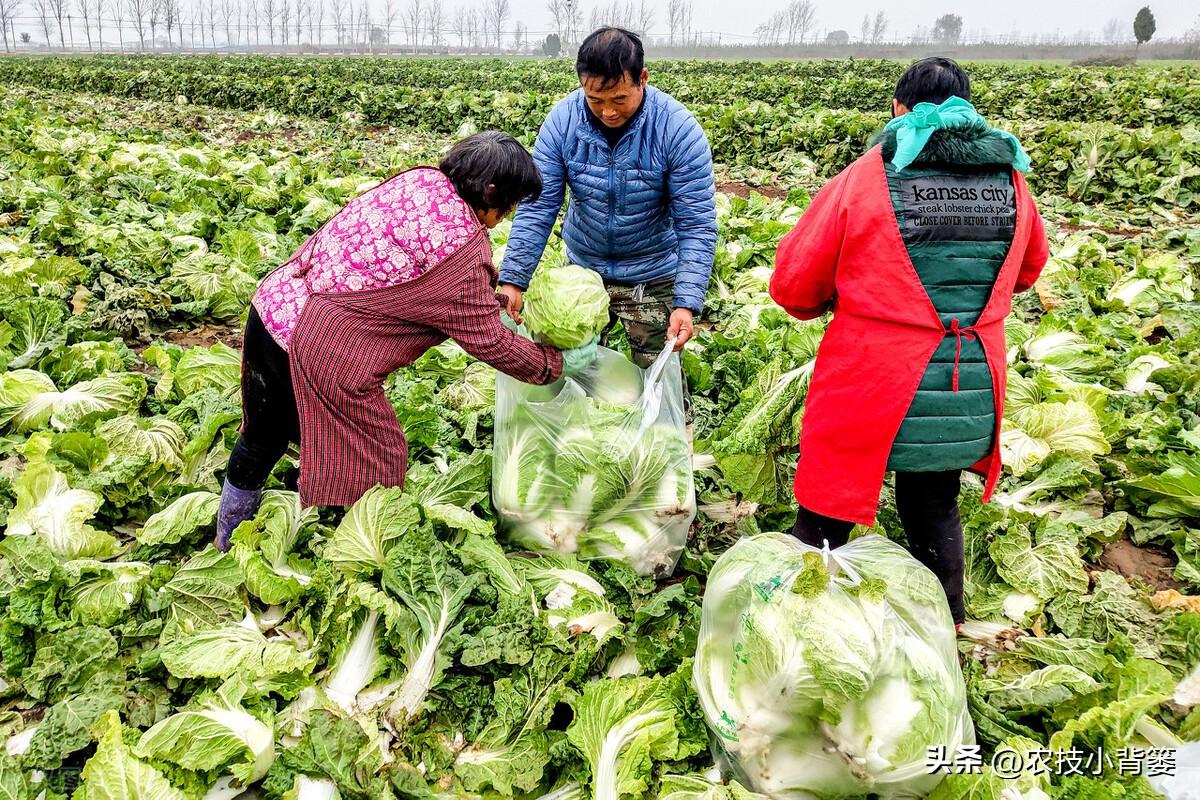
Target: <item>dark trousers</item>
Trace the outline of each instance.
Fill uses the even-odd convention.
[[[261,488],[278,462],[286,452],[290,442],[299,442],[299,419],[291,378],[288,354],[269,334],[255,309],[251,307],[244,337],[242,389],[243,423],[241,434],[232,451],[226,477],[231,484],[240,489],[251,490]]]
[[[963,586],[964,564],[963,533],[957,500],[960,488],[960,470],[942,472],[897,472],[895,490],[897,509],[909,543],[910,552],[939,578],[944,588],[955,624],[964,622]],[[820,548],[826,540],[833,549],[847,542],[854,523],[825,516],[800,508],[792,533],[803,542]]]

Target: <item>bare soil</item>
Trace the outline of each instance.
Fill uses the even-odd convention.
[[[1129,579],[1139,578],[1154,590],[1176,589],[1181,590],[1184,586],[1173,578],[1173,574],[1176,564],[1175,560],[1169,551],[1152,545],[1138,546],[1126,538],[1107,545],[1099,560],[1099,566],[1117,573]]]
[[[1134,237],[1154,230],[1150,227],[1128,227],[1108,228],[1103,226],[1089,225],[1080,225],[1063,221],[1055,223],[1057,227],[1065,231],[1073,233],[1078,232],[1099,231],[1109,235],[1128,237]]]
[[[164,337],[167,342],[184,347],[199,346],[208,347],[217,342],[224,344],[235,349],[240,349],[242,345],[243,331],[240,327],[227,325],[213,325],[205,324],[188,331],[178,331],[167,333]]]
[[[300,130],[295,127],[288,127],[279,130],[261,131],[244,130],[236,135],[235,140],[236,144],[243,144],[256,139],[270,139],[278,137],[287,140],[293,139],[300,134]]]
[[[725,194],[729,194],[748,199],[752,191],[770,199],[781,199],[786,198],[788,193],[784,190],[773,186],[754,186],[741,182],[722,182],[717,185],[717,191]]]
[[[156,337],[168,343],[184,347],[202,346],[209,347],[218,342],[234,349],[240,349],[243,341],[243,329],[239,326],[219,324],[205,324],[187,331],[180,330],[165,332]],[[146,349],[150,344],[140,343],[132,348],[139,353]],[[146,371],[151,371],[147,366]]]

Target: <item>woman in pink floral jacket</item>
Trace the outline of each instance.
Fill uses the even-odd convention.
[[[407,466],[407,442],[382,387],[388,375],[450,337],[471,355],[522,381],[544,384],[585,368],[594,357],[595,345],[561,353],[518,336],[502,321],[488,232],[521,202],[538,197],[541,178],[529,153],[512,136],[486,131],[457,143],[436,169],[422,166],[399,174],[351,201],[281,266],[264,279],[253,299],[244,339],[242,381],[242,431],[232,453],[222,493],[215,545],[227,550],[233,529],[256,512],[262,486],[291,441],[300,442],[300,494],[303,505],[349,505],[374,484],[402,486]]]

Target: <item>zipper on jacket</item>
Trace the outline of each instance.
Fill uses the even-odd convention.
[[[608,178],[609,190],[609,201],[607,225],[607,245],[610,277],[612,270],[612,265],[614,260],[612,256],[614,231],[616,195],[615,164],[615,151],[610,146],[608,157],[609,174]]]

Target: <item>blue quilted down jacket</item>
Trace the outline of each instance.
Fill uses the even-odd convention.
[[[628,285],[675,278],[675,306],[701,311],[711,272],[717,237],[711,152],[703,129],[682,104],[663,92],[647,86],[643,110],[613,149],[589,121],[583,93],[579,89],[558,103],[541,126],[533,153],[545,187],[538,201],[520,206],[515,218],[500,273],[500,282],[527,288],[561,208],[567,186],[571,194],[562,231],[571,262],[596,270],[609,283]]]

